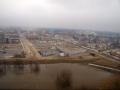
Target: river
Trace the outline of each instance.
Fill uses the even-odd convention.
[[[87,65],[78,64],[74,63],[60,63],[58,64],[38,64],[20,65],[0,65],[0,89],[34,89],[56,89],[56,82],[58,75],[64,71],[65,72],[70,72],[72,85],[73,88],[79,88],[80,86],[93,87],[98,86],[102,80],[103,80],[113,75],[112,74],[112,73],[107,72],[102,70],[91,67]]]

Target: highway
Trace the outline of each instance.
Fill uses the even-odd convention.
[[[97,50],[93,49],[83,46],[81,47],[88,50],[89,50],[94,53],[101,57],[106,58],[108,60],[110,60],[114,62],[120,63],[120,61],[117,61],[117,60],[103,54],[98,52]]]
[[[120,70],[118,69],[113,68],[100,65],[89,63],[88,64],[88,65],[92,66],[105,70],[115,72],[120,73]]]
[[[26,38],[23,34],[20,33],[19,35],[20,37],[20,41],[24,51],[26,55],[26,58],[31,59],[38,59],[36,60],[43,58],[41,56],[36,49],[32,43],[28,40]]]

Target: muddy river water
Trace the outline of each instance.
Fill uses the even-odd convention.
[[[99,85],[101,81],[113,75],[111,73],[98,69],[92,67],[87,65],[66,63],[60,63],[58,64],[38,64],[20,65],[0,65],[0,88],[4,88],[19,89],[56,89],[56,79],[59,74],[64,71],[69,72],[70,72],[71,76],[72,87],[75,88],[79,88],[81,86],[94,87]]]

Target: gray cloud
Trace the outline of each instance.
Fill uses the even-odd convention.
[[[120,0],[0,0],[0,26],[22,26],[41,27],[46,27],[65,28],[86,29],[102,30],[106,30],[110,31],[114,30],[115,31],[120,31]]]

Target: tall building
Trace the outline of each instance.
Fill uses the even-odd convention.
[[[4,43],[5,39],[5,34],[2,32],[0,32],[0,43]]]

